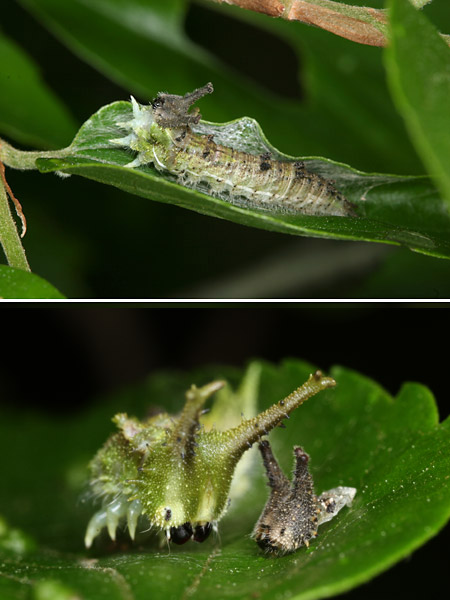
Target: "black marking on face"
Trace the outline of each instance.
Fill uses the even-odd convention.
[[[157,95],[151,102],[152,108],[155,109],[161,108],[163,107],[165,102],[164,97],[165,96]]]
[[[177,544],[181,545],[187,542],[191,538],[193,533],[192,525],[188,522],[180,526],[176,527],[170,527],[170,540]]]
[[[209,522],[204,525],[198,525],[195,527],[193,536],[193,540],[200,543],[205,541],[209,536],[212,530],[212,524]]]
[[[270,538],[264,535],[263,535],[256,540],[259,547],[263,550],[272,553],[276,553],[277,549],[277,547],[271,544],[270,539]]]

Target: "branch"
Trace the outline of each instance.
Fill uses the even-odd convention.
[[[362,7],[339,3],[332,0],[212,0],[213,2],[234,5],[245,9],[290,21],[298,21],[321,28],[347,39],[362,44],[374,46],[385,46],[387,42],[387,11],[383,9],[376,9],[369,7]],[[427,4],[429,0],[410,0],[418,9]],[[450,36],[441,34],[446,43],[450,46]]]

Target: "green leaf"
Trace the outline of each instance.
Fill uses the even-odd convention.
[[[182,407],[184,390],[194,382],[200,385],[214,378],[227,378],[235,388],[240,381],[238,369],[211,367],[189,373],[162,373],[149,379],[146,384],[109,398],[85,414],[62,421],[8,412],[0,418],[0,469],[2,476],[0,503],[10,527],[20,528],[37,541],[38,551],[24,544],[15,549],[2,547],[0,534],[0,589],[1,598],[28,598],[29,589],[51,580],[50,590],[69,592],[82,598],[134,599],[229,598],[271,600],[276,597],[310,600],[343,592],[373,577],[409,554],[438,532],[449,518],[450,419],[439,425],[436,404],[430,391],[420,384],[406,383],[394,399],[376,383],[348,369],[335,367],[331,373],[338,383],[337,389],[324,391],[293,413],[285,430],[278,429],[269,435],[275,453],[285,471],[291,469],[293,444],[301,444],[310,455],[316,493],[341,484],[358,488],[352,508],[345,508],[334,520],[320,527],[319,534],[309,547],[281,558],[264,557],[249,536],[268,493],[261,465],[249,471],[248,492],[234,501],[220,525],[220,538],[180,547],[158,547],[152,535],[146,544],[129,549],[126,531],[116,546],[102,545],[88,553],[82,547],[84,528],[93,508],[77,502],[88,460],[114,429],[109,418],[119,410],[143,417],[152,403],[174,412]],[[277,367],[262,363],[258,408],[266,408],[302,383],[314,367],[293,359]],[[20,417],[21,436],[17,436],[17,421]]]
[[[67,144],[73,136],[76,129],[76,125],[68,110],[47,86],[41,77],[38,68],[30,57],[10,39],[0,32],[0,129],[3,133],[20,142],[40,147],[60,147]]]
[[[305,165],[308,169],[334,181],[336,188],[355,204],[359,218],[341,217],[315,217],[271,212],[253,207],[237,206],[223,200],[180,186],[167,176],[159,173],[150,165],[131,170],[123,166],[130,162],[130,154],[111,144],[111,139],[122,137],[124,133],[117,124],[131,119],[130,103],[116,102],[99,110],[83,125],[64,158],[39,158],[36,163],[41,172],[61,171],[77,174],[153,200],[172,204],[242,224],[291,234],[354,240],[379,241],[405,245],[414,250],[441,257],[450,257],[450,219],[436,190],[428,179],[420,177],[408,177],[362,173],[324,159],[305,159]],[[217,142],[229,138],[230,129],[236,133],[235,147],[255,154],[269,151],[279,159],[296,160],[275,149],[265,138],[254,119],[244,118],[227,124],[200,123],[198,131],[202,133],[213,132]]]
[[[63,295],[49,283],[40,277],[38,275],[4,265],[0,265],[0,297],[4,299],[64,299]]]
[[[450,95],[450,48],[440,37],[435,27],[406,0],[390,0],[391,40],[386,53],[386,64],[390,83],[395,101],[404,118],[414,144],[429,172],[435,180],[450,208],[450,123],[448,106]]]

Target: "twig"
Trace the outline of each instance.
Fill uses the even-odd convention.
[[[225,3],[273,17],[281,18],[290,21],[298,21],[319,27],[337,35],[358,43],[374,46],[385,46],[387,42],[387,11],[383,9],[376,9],[369,7],[362,7],[339,3],[332,0],[211,0],[220,4]],[[413,3],[418,7],[424,6],[429,0],[417,0]],[[445,42],[450,46],[450,35],[441,34]]]

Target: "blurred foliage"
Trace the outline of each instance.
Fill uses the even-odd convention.
[[[181,94],[212,79],[218,92],[202,101],[202,113],[207,120],[221,122],[248,115],[256,119],[273,146],[290,155],[324,156],[370,172],[422,175],[426,172],[406,131],[402,115],[395,108],[385,80],[382,49],[357,45],[318,29],[274,19],[228,6],[182,0],[93,0],[88,3],[77,0],[23,0],[10,2],[2,17],[2,27],[19,63],[25,52],[34,72],[27,90],[18,90],[28,111],[22,131],[17,123],[1,132],[12,141],[47,146],[70,143],[74,120],[80,124],[102,105],[134,94],[143,103],[162,90]],[[200,289],[208,296],[208,282],[232,281],[242,267],[259,269],[258,293],[263,297],[279,297],[260,266],[280,253],[279,273],[290,279],[290,297],[327,297],[336,292],[335,281],[330,287],[320,279],[329,261],[347,242],[329,242],[295,239],[295,248],[309,256],[318,276],[309,288],[299,284],[299,293],[284,251],[294,243],[281,234],[258,230],[152,202],[74,177],[67,181],[33,173],[19,173],[8,170],[8,180],[23,203],[30,229],[24,241],[31,268],[71,297],[150,297],[178,297],[186,290]],[[436,259],[410,255],[408,273],[401,269],[396,277],[382,277],[386,267],[391,275],[395,261],[385,262],[396,250],[380,253],[374,245],[367,244],[366,254],[372,259],[350,272],[344,259],[334,267],[342,275],[337,292],[344,297],[358,296],[369,288],[373,297],[403,297],[413,282],[421,297],[445,296],[450,267]],[[442,32],[450,32],[450,4],[436,0],[422,11]],[[0,103],[0,128],[9,116],[11,103]],[[372,274],[387,282],[379,291],[375,284],[365,285]],[[433,226],[445,232],[446,214]],[[430,272],[442,274],[429,286]],[[369,4],[379,8],[383,2],[373,1]]]

